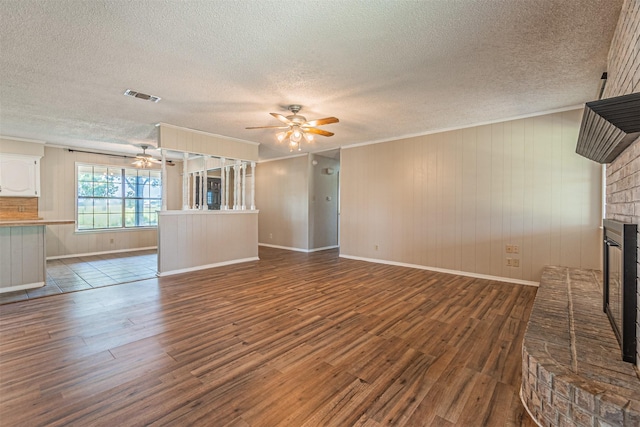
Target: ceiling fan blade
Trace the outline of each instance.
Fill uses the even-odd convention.
[[[315,134],[329,137],[334,135],[334,133],[326,131],[321,129],[313,128],[308,128],[304,127],[303,130],[305,132],[311,133]]]
[[[280,114],[276,113],[270,113],[271,115],[280,121],[288,125],[293,125],[294,123],[286,117]]]
[[[326,118],[325,118],[314,120],[307,122],[303,125],[303,127],[310,126],[312,127],[317,126],[335,123],[339,123],[339,119],[335,117],[328,117]]]
[[[290,128],[287,126],[262,126],[258,127],[247,127],[244,129],[285,129]]]

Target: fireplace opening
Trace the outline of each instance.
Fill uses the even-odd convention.
[[[608,317],[614,332],[620,345],[623,360],[632,363],[636,363],[636,333],[635,320],[637,308],[636,286],[637,274],[637,225],[607,219],[603,220],[604,232],[603,259],[603,308]]]

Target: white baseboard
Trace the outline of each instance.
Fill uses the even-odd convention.
[[[205,265],[198,266],[187,268],[162,272],[157,274],[158,277],[164,277],[184,273],[192,272],[196,271],[224,266],[253,261],[257,261],[260,259],[257,257],[250,257],[252,258],[247,258],[227,261]]]
[[[440,268],[398,262],[379,259],[360,257],[342,254],[338,255],[343,258],[390,265],[413,268],[450,274],[481,279],[531,286],[539,287],[539,282],[530,281],[519,279],[508,278],[499,276],[495,276],[455,270],[444,269]]]
[[[110,251],[96,252],[77,254],[72,254],[56,256],[47,257],[47,260],[52,260],[70,258],[90,256],[111,254],[131,252],[147,250],[157,249],[157,246],[150,246],[152,247],[147,247],[127,249],[115,250]]]
[[[275,245],[260,243],[259,242],[258,246],[261,246],[273,248],[294,251],[299,252],[308,253],[326,250],[338,248],[339,246],[337,245],[333,246],[329,246],[320,248],[308,249],[297,248],[289,247]]]
[[[330,246],[318,248],[311,249],[307,252],[315,252],[327,250],[339,248],[338,244],[333,246]]]
[[[33,283],[25,284],[8,287],[4,288],[0,288],[0,294],[5,293],[23,290],[39,288],[45,286],[45,282],[35,282]]]

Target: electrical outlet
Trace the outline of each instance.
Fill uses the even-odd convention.
[[[506,245],[505,248],[505,252],[508,253],[512,253],[513,251],[513,246],[509,245]]]
[[[512,245],[512,253],[517,254],[519,254],[519,246],[517,245]]]
[[[270,240],[271,239],[273,238],[273,234],[271,232],[269,235]]]
[[[513,259],[511,258],[506,258],[506,265],[508,266],[512,266],[512,263]]]
[[[521,260],[513,258],[515,259],[512,259],[512,267],[519,267],[519,261]]]
[[[374,244],[374,249],[377,251],[379,248],[380,247],[376,244],[375,246]]]
[[[112,237],[110,240],[110,244],[114,244],[114,240]]]

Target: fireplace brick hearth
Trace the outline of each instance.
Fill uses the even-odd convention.
[[[633,364],[622,361],[620,348],[606,315],[602,310],[601,272],[562,267],[545,267],[523,342],[522,357],[522,377],[521,398],[530,415],[542,426],[640,426],[640,376]]]

